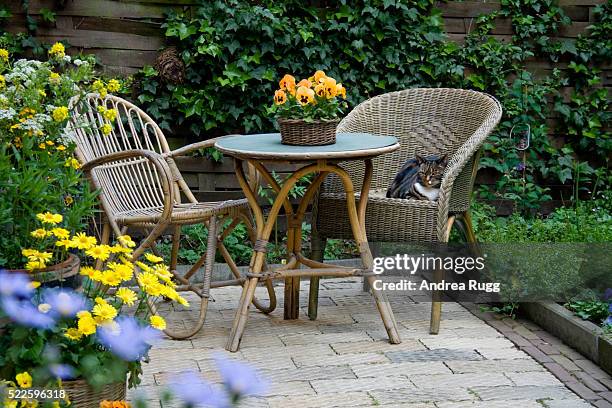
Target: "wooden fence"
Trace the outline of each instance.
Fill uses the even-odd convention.
[[[95,53],[108,73],[126,75],[136,72],[144,65],[152,64],[164,42],[161,26],[165,13],[170,9],[189,11],[198,3],[194,0],[30,0],[28,14],[39,21],[37,36],[40,41],[48,43],[60,40],[67,42],[72,46],[71,52]],[[179,166],[184,173],[189,185],[201,199],[212,200],[228,199],[240,196],[239,187],[233,173],[233,164],[230,158],[220,164],[199,158],[189,158],[180,161]],[[479,15],[499,10],[499,1],[450,1],[439,3],[447,33],[452,40],[462,42],[466,35],[472,30]],[[575,38],[593,22],[593,8],[606,0],[558,0],[572,22],[570,26],[563,27],[558,35],[563,38]],[[13,32],[24,31],[26,18],[21,0],[1,0],[13,15],[4,29]],[[561,63],[554,64],[533,58],[526,65],[536,76],[546,74],[554,68],[565,69],[567,64]],[[509,20],[499,19],[492,34],[502,41],[510,41],[512,34],[512,28]],[[609,63],[602,72],[603,86],[612,88],[612,67]],[[56,12],[56,21],[52,23],[43,22],[39,12],[45,8]],[[493,174],[479,174],[478,182],[485,184],[494,183]],[[559,204],[563,188],[557,190],[556,204]],[[505,213],[510,209],[499,204],[500,212]],[[569,97],[571,89],[564,93]]]

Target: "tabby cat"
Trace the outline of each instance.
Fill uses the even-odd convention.
[[[416,199],[434,201],[438,198],[441,181],[448,162],[447,155],[441,157],[435,156],[424,158],[416,154],[415,159],[408,159],[398,173],[387,191],[386,198]]]

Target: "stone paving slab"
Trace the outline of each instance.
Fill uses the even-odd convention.
[[[421,408],[499,408],[503,407],[540,408],[586,407],[591,405],[562,384],[529,355],[503,336],[501,332],[490,326],[459,304],[444,303],[440,335],[428,334],[430,305],[405,297],[391,296],[390,301],[395,311],[403,341],[401,345],[390,345],[371,295],[362,291],[360,279],[335,279],[324,281],[319,296],[328,300],[319,308],[319,319],[311,322],[305,315],[307,300],[307,282],[302,283],[300,320],[284,321],[282,307],[283,286],[276,286],[279,307],[268,316],[252,308],[240,351],[236,353],[225,352],[224,348],[240,293],[240,287],[213,289],[215,301],[210,303],[206,324],[201,332],[188,341],[164,340],[151,351],[151,363],[143,365],[143,381],[139,389],[152,403],[151,408],[179,407],[178,402],[162,403],[155,396],[182,370],[199,370],[203,378],[218,385],[221,381],[213,358],[219,355],[246,362],[257,368],[262,376],[269,381],[270,387],[265,396],[245,400],[241,407],[274,408],[362,407],[367,406]],[[172,324],[184,325],[197,314],[195,310],[171,314]],[[563,359],[549,360],[561,369],[574,368]],[[257,296],[265,300],[265,291],[258,288]],[[593,381],[597,381],[594,368],[583,362],[593,373]]]

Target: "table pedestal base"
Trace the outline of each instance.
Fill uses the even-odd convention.
[[[338,165],[323,159],[303,167],[295,172],[280,186],[260,161],[248,160],[249,164],[257,169],[266,182],[276,191],[277,195],[266,220],[258,203],[255,192],[246,179],[242,160],[235,158],[236,175],[254,213],[257,237],[250,266],[250,272],[247,276],[226,348],[230,351],[237,351],[247,322],[249,306],[254,296],[255,290],[260,281],[268,282],[273,279],[285,279],[284,319],[298,319],[299,312],[300,277],[336,277],[365,276],[372,287],[375,276],[372,272],[373,260],[368,244],[365,229],[365,213],[369,188],[372,177],[372,164],[370,159],[365,161],[366,167],[359,202],[356,204],[353,184],[347,172]],[[359,250],[364,268],[351,268],[323,263],[304,257],[301,253],[302,222],[308,206],[326,177],[332,173],[340,177],[346,192],[347,208],[352,231]],[[287,236],[287,263],[281,267],[270,271],[263,271],[267,243],[281,208],[284,207],[288,225]],[[396,344],[401,342],[397,326],[390,304],[383,293],[372,289],[372,293],[391,343]],[[290,191],[299,179],[308,174],[316,174],[295,212],[288,196]]]

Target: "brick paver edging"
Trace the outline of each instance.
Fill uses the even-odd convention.
[[[594,406],[600,408],[612,408],[612,377],[584,356],[565,344],[561,340],[529,321],[521,319],[513,319],[490,312],[482,312],[478,304],[464,302],[460,303],[474,315],[496,329],[519,348],[531,356],[569,388],[582,398],[588,401]]]

